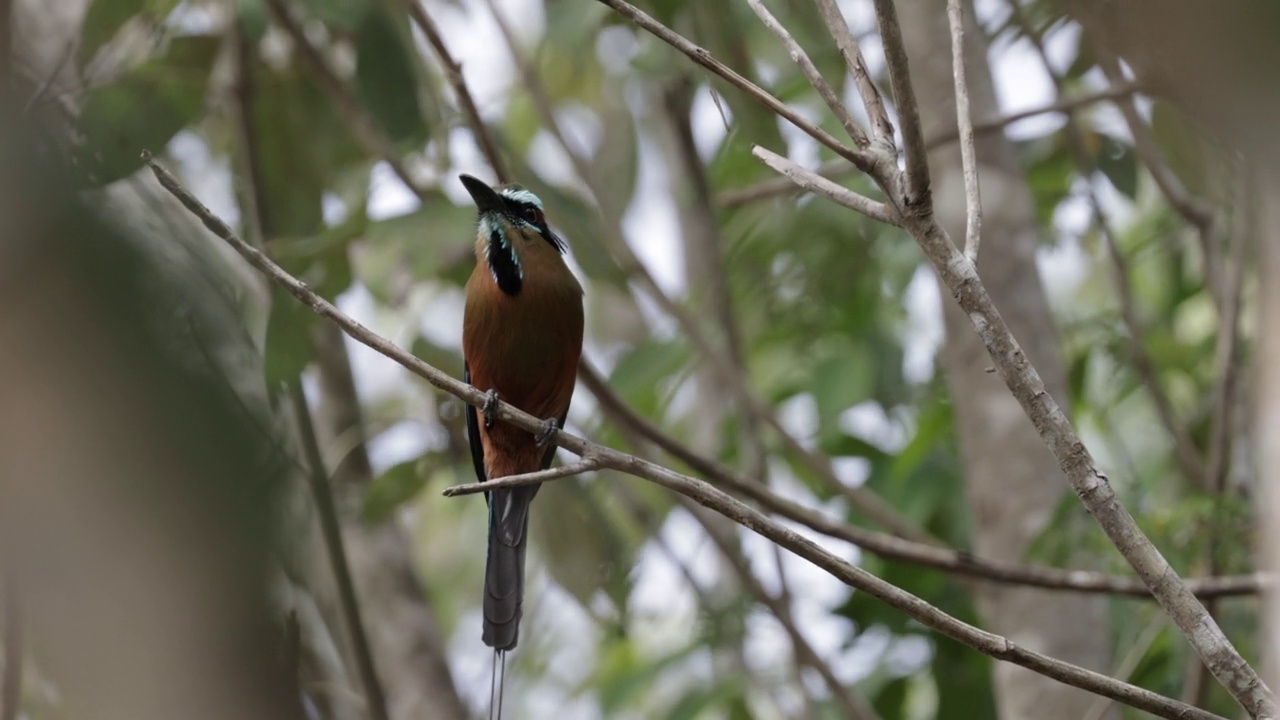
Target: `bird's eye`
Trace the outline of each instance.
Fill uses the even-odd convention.
[[[522,209],[521,214],[524,219],[535,225],[541,225],[543,218],[543,214],[541,210],[534,206],[524,206]]]

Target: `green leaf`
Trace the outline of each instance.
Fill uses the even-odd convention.
[[[425,457],[400,463],[389,468],[376,478],[365,491],[361,511],[361,518],[367,523],[379,523],[384,521],[398,508],[415,497],[425,485],[427,475],[420,470]]]
[[[368,160],[334,110],[332,104],[310,74],[296,67],[277,70],[262,62],[257,62],[252,77],[252,122],[258,157],[259,189],[267,200],[263,203],[264,231],[268,237],[294,236],[307,238],[323,231],[322,199],[324,191],[339,182],[350,168]]]
[[[282,382],[295,379],[305,368],[312,358],[311,330],[318,317],[312,311],[284,290],[273,287],[271,308],[268,321],[264,354],[264,375],[269,388]]]
[[[85,141],[77,152],[77,161],[89,185],[104,185],[132,174],[142,166],[141,151],[148,149],[159,153],[179,131],[194,122],[203,106],[210,73],[221,39],[211,36],[189,36],[171,39],[164,55],[141,65],[117,81],[89,91],[79,120]]]
[[[816,402],[821,432],[826,435],[839,433],[838,420],[841,413],[862,401],[868,399],[874,390],[875,368],[867,350],[846,336],[834,336],[819,344],[814,362],[811,390]]]
[[[370,223],[356,259],[356,274],[375,296],[384,301],[393,299],[396,278],[407,272],[414,278],[421,279],[445,276],[461,285],[474,267],[474,235],[475,209],[451,204],[442,194],[416,210],[402,215]]]
[[[636,410],[647,415],[658,416],[665,399],[661,395],[663,383],[675,377],[690,361],[692,354],[690,346],[683,339],[666,341],[649,339],[638,343],[619,359],[610,375],[610,386]]]
[[[396,145],[403,148],[415,147],[426,140],[428,132],[419,103],[418,86],[411,59],[407,30],[402,32],[386,13],[375,10],[366,14],[356,35],[356,63],[355,88],[360,101]]]
[[[1202,197],[1207,194],[1209,181],[1212,177],[1211,170],[1217,170],[1211,164],[1214,157],[1208,145],[1192,122],[1172,104],[1157,99],[1152,106],[1151,132],[1167,163],[1191,194]]]
[[[1113,137],[1104,135],[1094,158],[1097,166],[1117,189],[1132,201],[1136,198],[1138,178],[1138,168],[1136,159],[1129,145]]]
[[[325,23],[339,29],[349,31],[359,27],[366,17],[374,12],[368,0],[305,0],[305,5],[310,12]]]
[[[575,479],[545,484],[539,492],[539,501],[530,519],[530,532],[534,534],[551,577],[586,608],[602,590],[623,612],[630,589],[629,574],[632,567],[636,544],[624,532],[626,521],[617,510],[618,497],[611,498],[596,490],[597,483]]]
[[[136,17],[157,23],[165,19],[180,0],[93,0],[86,12],[82,26],[79,45],[77,49],[77,62],[82,69],[92,61],[100,49],[114,38],[125,24]]]
[[[670,720],[691,720],[703,716],[704,711],[719,707],[731,699],[743,695],[745,688],[745,680],[742,674],[724,675],[710,686],[696,686],[682,697],[666,716]]]

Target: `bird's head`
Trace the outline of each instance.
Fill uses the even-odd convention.
[[[478,208],[477,243],[499,288],[508,295],[518,295],[525,279],[523,258],[531,253],[546,252],[550,249],[562,255],[566,249],[564,241],[551,231],[546,222],[541,200],[531,192],[518,185],[506,184],[493,188],[475,177],[464,174],[459,177]]]

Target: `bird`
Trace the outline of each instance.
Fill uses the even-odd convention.
[[[471,404],[466,407],[466,424],[475,473],[479,482],[546,469],[555,457],[556,445],[548,441],[564,426],[574,390],[584,331],[583,288],[565,261],[566,243],[548,227],[541,199],[516,183],[491,186],[465,173],[459,177],[477,207],[476,265],[466,285],[462,338],[465,381],[487,394],[480,412]],[[524,574],[530,506],[539,486],[531,485],[485,492],[489,516],[488,543],[484,584],[482,641],[499,655],[514,649],[518,642],[524,591]],[[513,425],[495,422],[494,413],[499,399],[547,422],[544,430],[536,435]]]

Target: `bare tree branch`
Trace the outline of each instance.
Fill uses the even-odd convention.
[[[476,105],[463,76],[461,67],[450,53],[441,36],[439,30],[423,6],[422,0],[408,0],[409,16],[421,30],[436,54],[454,91],[456,100],[482,151],[494,172],[499,182],[509,182],[511,178],[509,171],[491,135],[485,127]]]
[[[743,187],[723,190],[716,197],[717,204],[724,208],[730,208],[782,195],[793,194],[804,189],[788,177],[773,177]],[[847,175],[856,169],[842,159],[824,162],[816,170],[810,171],[826,179]]]
[[[840,122],[857,147],[861,149],[867,148],[870,142],[865,131],[845,106],[835,91],[826,81],[800,45],[764,5],[762,0],[747,0],[748,4],[766,27],[784,46],[793,62],[797,65],[824,102]]]
[[[559,467],[497,478],[487,481],[458,485],[445,488],[441,493],[446,497],[455,497],[488,492],[493,490],[541,484],[546,481],[579,475],[597,470],[601,467],[600,461],[588,454],[579,462]]]
[[[897,173],[896,162],[893,175],[901,182],[902,211],[917,213],[923,218],[932,213],[932,206],[927,154],[918,108],[912,85],[907,55],[893,0],[873,0],[892,89],[900,122],[906,166],[905,173]],[[890,197],[896,197],[891,190]]]
[[[894,129],[888,115],[878,88],[871,78],[858,42],[851,32],[848,25],[834,0],[814,0],[830,33],[835,41],[858,88],[860,96],[871,120],[876,138],[889,147],[894,147]]]
[[[961,0],[947,0],[947,11],[951,34],[952,58],[957,116],[957,126],[960,140],[966,205],[966,222],[964,254],[971,262],[976,263],[980,247],[982,211],[974,136],[964,58],[964,21]]]
[[[978,557],[968,552],[915,541],[862,528],[772,493],[760,482],[743,477],[716,461],[699,454],[662,431],[623,402],[590,365],[584,362],[579,366],[579,378],[600,404],[601,410],[623,428],[629,429],[707,478],[718,487],[754,501],[763,509],[833,538],[838,538],[885,559],[910,563],[941,571],[1003,583],[1087,593],[1113,594],[1146,599],[1152,598],[1150,589],[1138,578],[1115,576],[1099,572],[1024,565]],[[1190,579],[1187,583],[1197,595],[1205,598],[1255,594],[1274,583],[1275,578],[1262,572],[1245,575]]]
[[[1129,97],[1141,91],[1142,87],[1138,83],[1127,82],[1075,96],[1061,95],[1053,101],[1044,105],[977,122],[973,126],[975,136],[1001,130],[1012,124],[1029,118],[1047,114],[1071,113],[1083,107],[1105,101],[1113,101]],[[959,139],[959,129],[957,128],[927,139],[926,146],[931,150]]]
[[[612,469],[650,481],[685,496],[784,547],[847,584],[893,606],[919,622],[997,659],[1013,662],[1060,681],[1108,697],[1167,719],[1217,720],[1218,716],[1098,673],[1019,647],[1007,639],[963,622],[935,608],[923,600],[864,571],[714,487],[664,467],[589,441],[562,431],[554,437],[556,443],[581,457],[595,455],[603,468]],[[482,407],[489,396],[426,363],[346,315],[245,242],[188,191],[146,152],[144,158],[160,183],[211,230],[253,266],[316,313],[334,323],[355,340],[379,352],[435,386],[476,407]],[[495,412],[496,419],[536,434],[545,428],[544,421],[499,400]]]
[[[1039,115],[1071,112],[1082,107],[1131,95],[1141,90],[1141,86],[1134,82],[1072,97],[1063,97],[1045,105],[974,123],[975,136],[1002,130],[1009,125]],[[760,181],[747,186],[721,191],[717,196],[717,205],[729,208],[781,195],[795,193],[799,189],[786,177],[776,177]],[[816,170],[817,174],[829,179],[850,173],[856,170],[843,160],[826,161]],[[959,139],[958,130],[952,129],[926,140],[926,149],[931,150]],[[825,3],[833,0],[818,0]]]
[[[824,197],[873,219],[894,226],[901,227],[902,221],[890,206],[857,193],[825,178],[816,172],[808,170],[788,159],[761,146],[755,146],[752,153],[771,168],[783,175],[795,186]]]
[[[686,55],[696,63],[710,70],[797,127],[865,172],[881,161],[878,157],[846,146],[818,127],[806,120],[790,107],[716,59],[706,50],[696,45],[624,0],[597,0]]]

